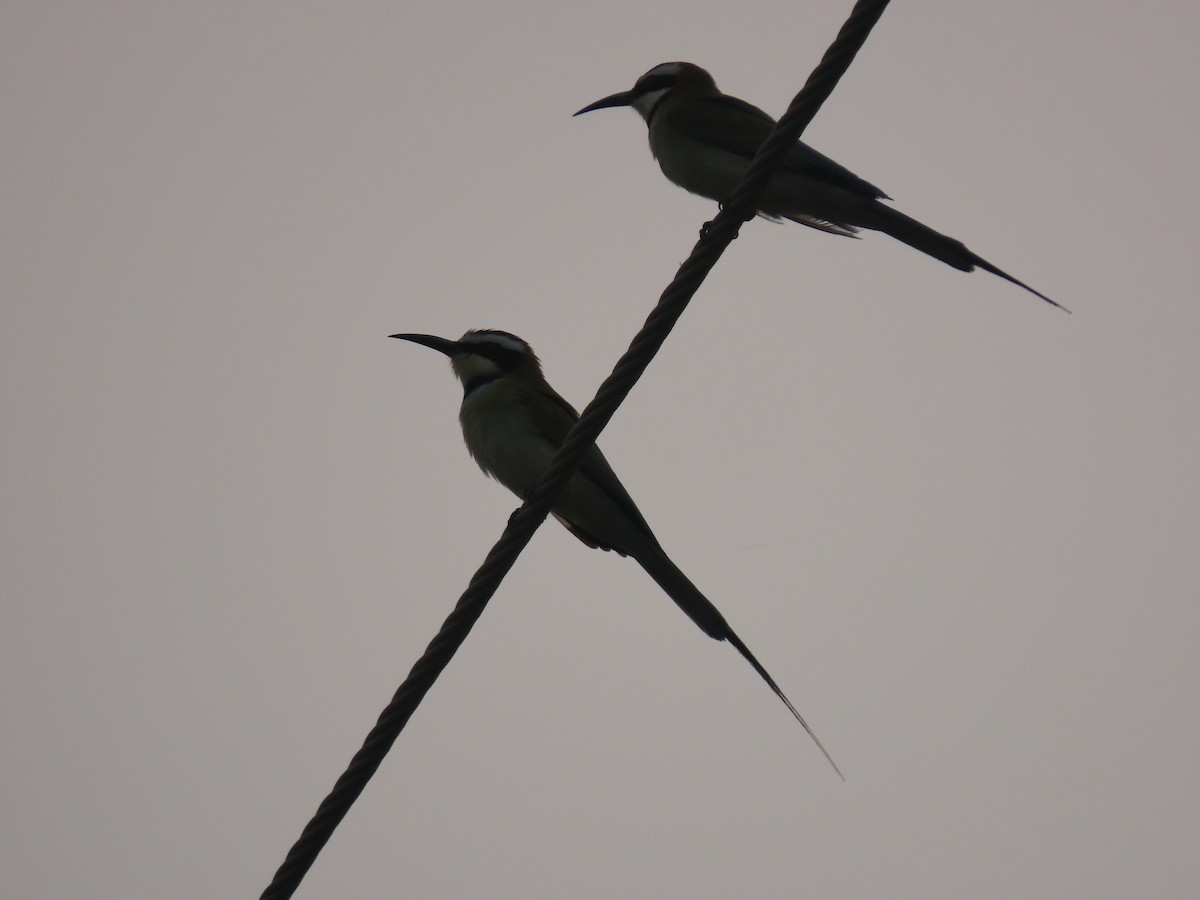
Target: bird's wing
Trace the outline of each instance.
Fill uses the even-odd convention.
[[[715,146],[740,156],[751,158],[774,126],[775,120],[762,110],[736,98],[725,95],[718,95],[684,101],[669,107],[664,111],[671,126],[700,144]]]
[[[784,160],[783,167],[789,170],[809,175],[837,185],[851,192],[868,196],[874,199],[892,199],[879,188],[856,175],[848,169],[802,142],[798,140]]]
[[[728,94],[698,99],[675,107],[668,112],[669,120],[674,127],[700,142],[714,145],[748,159],[752,158],[775,124],[775,120],[764,111]],[[785,157],[782,167],[800,174],[834,184],[854,193],[866,195],[875,199],[890,199],[883,191],[801,141],[797,141]]]
[[[622,513],[639,526],[651,542],[658,544],[642,515],[599,449],[594,444],[586,454],[575,476],[589,482],[609,499]],[[530,419],[541,436],[556,448],[561,446],[568,432],[578,419],[578,414],[570,404],[553,390],[524,393],[521,402],[530,407]],[[588,531],[586,527],[556,510],[553,515],[573,534],[589,547],[615,551],[622,555],[627,555],[627,548],[612,545]]]

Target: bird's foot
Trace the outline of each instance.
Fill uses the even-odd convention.
[[[703,238],[707,235],[715,221],[715,218],[705,222],[702,226],[699,232],[699,236]],[[720,212],[724,210],[724,204],[719,202],[718,205],[718,211]],[[736,239],[739,234],[735,231],[732,239]]]

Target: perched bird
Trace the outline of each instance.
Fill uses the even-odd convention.
[[[708,71],[688,62],[660,63],[639,78],[631,90],[609,95],[577,111],[576,116],[601,108],[632,106],[647,122],[650,148],[667,178],[688,191],[721,202],[727,201],[776,121],[757,107],[720,91]],[[941,234],[879,201],[892,199],[879,189],[799,140],[787,155],[760,198],[760,215],[774,220],[785,218],[832,234],[852,236],[860,229],[879,230],[957,269],[968,272],[977,267],[1004,278],[1057,307],[1061,305],[975,254],[960,241]]]
[[[486,475],[493,477],[519,497],[525,498],[547,468],[579,414],[546,382],[536,355],[524,340],[501,330],[469,330],[457,341],[421,334],[397,334],[392,337],[424,345],[445,354],[465,390],[459,417],[467,449]],[[811,728],[718,610],[670,560],[599,449],[593,446],[554,504],[552,515],[584,544],[634,558],[680,608],[710,637],[731,643],[779,697],[820,748],[835,770],[842,774]]]

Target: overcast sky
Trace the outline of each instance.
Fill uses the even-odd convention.
[[[997,4],[895,2],[805,139],[893,196],[897,205],[1073,309],[1068,316],[991,274],[961,274],[877,233],[855,242],[757,219],[728,252],[600,443],[669,553],[719,607],[809,720],[848,777],[844,783],[734,649],[705,638],[631,561],[588,550],[552,522],[540,532],[308,876],[298,897],[1187,898],[1199,891],[1200,469],[1196,3],[1016,1]],[[560,393],[582,407],[625,348],[715,206],[668,184],[649,156],[643,122],[629,109],[570,115],[667,59],[707,66],[722,88],[779,115],[840,28],[851,2],[609,3],[5,3],[0,11],[3,504],[0,868],[11,898],[257,897],[479,564],[517,502],[466,456],[455,419],[461,393],[442,356],[386,335],[501,327],[528,339]]]

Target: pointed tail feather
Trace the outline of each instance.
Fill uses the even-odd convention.
[[[726,640],[736,648],[739,652],[752,666],[785,705],[805,730],[843,781],[846,778],[813,730],[749,649],[731,629],[726,636]]]
[[[871,211],[878,216],[872,222],[856,222],[863,227],[884,232],[894,238],[961,271],[970,272],[977,267],[996,275],[1024,289],[1050,304],[1069,313],[1068,309],[1030,286],[990,263],[970,250],[960,241],[937,232],[920,222],[890,207],[876,203]]]
[[[813,740],[842,780],[846,778],[812,729],[766,670],[728,624],[720,612],[669,559],[660,549],[656,552],[639,555],[637,561],[664,591],[706,634],[717,640],[726,640],[742,655],[785,705]]]
[[[1071,310],[1062,305],[1023,282],[1000,269],[975,254],[974,259],[975,266],[1000,277],[1022,288],[1055,307],[1069,314]]]

